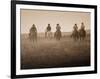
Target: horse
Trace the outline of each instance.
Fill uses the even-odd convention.
[[[46,31],[45,34],[45,38],[51,39],[52,37],[52,32],[50,31]]]
[[[86,31],[84,29],[80,29],[79,32],[79,38],[80,40],[84,40],[86,36]]]
[[[60,40],[62,36],[61,32],[62,31],[58,30],[54,33],[54,38],[56,38],[56,40]]]
[[[36,42],[37,42],[37,31],[33,31],[29,33],[29,38],[33,43]]]
[[[71,38],[72,36],[75,41],[79,39],[79,34],[78,30],[74,30],[71,35]]]

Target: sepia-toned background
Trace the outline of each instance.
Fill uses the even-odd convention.
[[[90,23],[91,25],[90,21],[91,17],[90,19],[90,13],[88,12],[74,12],[64,11],[66,12],[58,11],[49,11],[39,10],[25,9],[21,9],[21,33],[28,33],[29,31],[29,30],[34,23],[36,25],[38,33],[39,32],[45,32],[45,30],[48,24],[51,24],[52,31],[53,33],[56,29],[56,24],[60,24],[61,28],[61,31],[64,32],[71,32],[73,28],[74,24],[77,24],[79,28],[81,27],[81,23],[84,22],[86,29],[90,29]]]
[[[31,69],[44,68],[48,68],[65,67],[77,67],[86,66],[90,66],[90,29],[91,25],[90,20],[90,13],[84,12],[73,12],[65,11],[67,12],[59,11],[46,11],[30,9],[29,10],[21,9],[21,16],[20,14],[21,20],[21,69]],[[78,30],[80,29],[82,21],[84,23],[86,32],[86,38],[83,40],[74,40],[71,36],[73,29],[74,24],[77,24],[78,26]],[[29,41],[29,31],[34,23],[37,29],[37,41],[33,43],[30,39]],[[62,36],[61,40],[57,41],[59,40],[54,39],[54,33],[56,30],[56,24],[60,24],[62,35]],[[51,30],[53,34],[52,37],[52,39],[46,39],[45,36],[45,30],[48,24],[50,24],[52,29]]]

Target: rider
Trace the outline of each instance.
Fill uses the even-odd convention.
[[[81,29],[84,30],[85,28],[85,26],[83,22],[81,24]]]
[[[33,37],[34,33],[35,33],[37,37],[37,29],[34,23],[30,29],[30,32],[29,33],[30,39],[33,39],[34,35]]]
[[[78,30],[77,24],[76,23],[73,27],[74,30]]]
[[[80,39],[80,40],[85,38],[86,35],[85,26],[83,22],[81,23],[81,27],[79,31]]]
[[[46,29],[47,29],[47,33],[49,31],[51,31],[51,27],[49,23]]]
[[[33,32],[37,32],[37,30],[35,24],[33,24],[30,30],[31,34]]]
[[[47,39],[47,33],[50,32],[51,32],[51,27],[49,23],[47,27],[46,26],[45,36]]]
[[[56,27],[56,31],[54,35],[54,38],[55,36],[56,40],[60,40],[61,36],[62,38],[61,29],[60,31],[61,28],[59,24],[57,24]]]
[[[57,30],[59,30],[59,32],[61,28],[59,24],[57,24],[56,29]]]
[[[74,30],[73,31],[71,37],[75,38],[73,39],[76,40],[78,39],[78,27],[76,23],[73,27]]]

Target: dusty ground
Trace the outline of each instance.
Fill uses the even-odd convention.
[[[84,41],[75,41],[71,38],[69,36],[65,36],[59,41],[57,41],[54,39],[49,40],[44,38],[45,37],[38,37],[37,43],[35,43],[33,44],[28,38],[27,34],[25,35],[26,34],[22,35],[21,36],[21,69],[29,69],[40,68],[44,68],[61,67],[72,67],[85,66],[89,66],[90,64],[90,36],[88,35]]]

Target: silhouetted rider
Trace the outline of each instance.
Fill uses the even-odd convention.
[[[49,23],[47,27],[47,32],[50,31],[51,31],[51,27]]]

